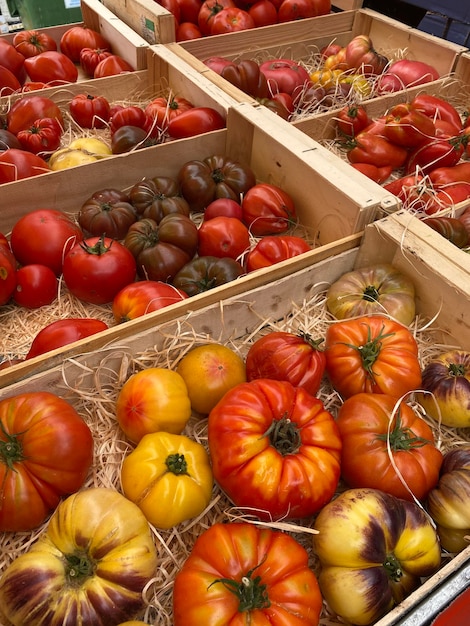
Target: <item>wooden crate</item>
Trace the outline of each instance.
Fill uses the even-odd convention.
[[[84,25],[102,34],[112,45],[112,52],[122,57],[136,70],[146,69],[147,64],[147,53],[148,43],[123,21],[118,18],[115,14],[98,0],[81,0],[80,6],[83,20],[79,25]],[[66,24],[64,25],[41,28],[41,32],[45,32],[55,40],[58,45],[63,34],[73,26],[78,24]],[[11,43],[15,33],[10,33],[0,37]],[[83,72],[79,70],[79,81],[86,78]]]
[[[296,129],[281,125],[282,120],[262,107],[255,108],[242,102],[229,110],[226,129],[125,154],[86,165],[3,185],[1,198],[0,231],[7,234],[20,216],[36,208],[54,208],[74,215],[94,191],[108,187],[129,188],[145,176],[175,176],[182,165],[190,159],[200,159],[215,154],[223,154],[250,165],[259,180],[277,185],[289,193],[295,202],[301,231],[313,244],[312,251],[279,265],[247,275],[225,286],[191,298],[182,304],[188,310],[221,300],[227,292],[241,294],[253,285],[271,281],[332,254],[337,243],[350,247],[353,239],[369,222],[399,206],[396,198],[374,185],[379,195],[371,194],[372,184],[358,184],[363,177],[350,175],[349,167]],[[168,316],[172,317],[183,310],[177,306],[164,310],[94,336],[93,345],[98,349],[113,338],[128,336],[141,328],[153,326]],[[0,372],[0,382],[25,377],[50,366],[52,357],[48,355],[18,364]],[[61,349],[54,357],[61,360],[65,354],[80,351],[84,344],[80,342]]]
[[[149,43],[153,45],[157,43],[171,43],[176,41],[176,27],[175,20],[171,12],[170,12],[154,0],[102,0],[103,4],[128,25]],[[333,0],[332,5],[332,10],[348,10],[357,9],[362,6],[362,0]]]
[[[24,380],[17,380],[1,386],[0,399],[28,391],[52,390],[82,410],[90,406],[91,400],[82,401],[88,390],[92,396],[105,378],[106,404],[112,402],[113,388],[118,388],[135,369],[131,360],[139,355],[165,353],[169,338],[188,334],[228,344],[238,349],[249,336],[256,336],[263,322],[275,324],[315,296],[324,293],[328,285],[346,272],[372,262],[388,262],[405,271],[413,280],[417,289],[417,312],[423,325],[432,319],[431,328],[436,328],[436,342],[452,343],[465,349],[470,349],[470,325],[465,317],[470,290],[470,276],[453,267],[452,260],[437,252],[427,241],[414,233],[397,227],[397,222],[389,217],[367,226],[363,237],[358,237],[350,249],[336,248],[336,254],[305,266],[266,284],[255,285],[237,294],[231,294],[198,310],[185,311],[180,306],[181,316],[139,329],[134,323],[134,333],[111,338],[98,349],[91,339],[82,345],[82,353],[63,359],[52,358],[48,370]],[[470,547],[451,560],[443,561],[443,568],[374,626],[392,626],[406,623],[406,616],[427,597],[431,597],[444,580],[470,559]],[[120,468],[120,460],[127,451],[121,444],[120,455],[110,456],[110,442],[100,448],[98,442],[93,479],[96,487],[105,479],[107,488],[112,484],[110,474],[99,470],[104,466]],[[180,537],[195,537],[208,521],[204,518],[198,522],[180,526]],[[171,624],[170,618],[166,622],[157,605],[144,621],[162,626]],[[158,533],[160,543],[175,535],[171,531]],[[323,623],[333,625],[339,623],[329,616]],[[26,551],[28,535],[23,533],[22,538]],[[446,306],[441,307],[436,294],[440,296]],[[8,560],[4,549],[3,568]],[[204,437],[199,421],[199,437]],[[7,541],[5,534],[0,543]]]
[[[239,101],[254,102],[252,98],[204,65],[203,61],[212,56],[220,56],[233,60],[249,59],[264,60],[277,57],[292,59],[308,65],[321,48],[332,42],[345,46],[355,36],[361,34],[370,36],[376,50],[391,59],[406,57],[411,60],[431,61],[441,76],[446,76],[454,70],[459,57],[466,49],[458,45],[422,32],[372,10],[361,9],[354,11],[346,11],[310,19],[258,28],[255,39],[248,31],[227,35],[221,35],[169,44],[184,59]]]

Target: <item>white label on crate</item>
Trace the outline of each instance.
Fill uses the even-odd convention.
[[[79,8],[80,6],[81,0],[64,0],[64,4],[66,9],[68,9]]]

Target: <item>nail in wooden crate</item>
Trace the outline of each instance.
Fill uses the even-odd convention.
[[[308,67],[321,48],[333,42],[345,47],[356,35],[367,35],[371,37],[375,49],[391,60],[405,58],[432,63],[442,78],[454,70],[459,56],[467,49],[458,45],[422,32],[372,10],[360,9],[353,11],[344,11],[323,16],[260,28],[256,29],[256,38],[248,31],[220,35],[168,44],[175,52],[239,101],[254,102],[253,98],[231,84],[205,65],[203,61],[212,56],[221,56],[232,60],[253,59],[259,62],[273,58],[288,58],[304,64]]]
[[[139,70],[146,68],[148,43],[136,32],[123,21],[118,18],[113,12],[98,0],[81,0],[81,9],[83,21],[79,23],[48,27],[37,29],[52,37],[56,42],[60,51],[59,45],[62,35],[73,26],[82,25],[97,31],[103,35],[112,45],[112,52],[124,58],[134,69]],[[12,44],[14,33],[0,36]],[[80,67],[78,80],[84,80],[86,77]]]
[[[281,320],[306,300],[324,292],[330,284],[347,272],[369,263],[392,263],[411,277],[417,289],[417,312],[423,324],[430,320],[433,327],[440,330],[437,334],[439,341],[454,343],[464,349],[470,348],[470,329],[465,317],[470,287],[470,278],[440,256],[424,237],[412,230],[406,232],[391,216],[368,225],[363,235],[356,236],[349,248],[338,242],[332,254],[268,282],[254,285],[240,293],[226,293],[218,300],[198,309],[187,311],[179,305],[180,315],[141,327],[134,323],[134,333],[125,332],[119,337],[112,337],[98,349],[92,338],[83,342],[82,351],[71,358],[52,359],[47,370],[25,380],[10,381],[0,389],[0,400],[27,391],[53,390],[74,405],[83,407],[83,394],[94,389],[99,372],[105,372],[107,389],[133,372],[132,358],[150,351],[164,350],[169,337],[178,337],[182,330],[200,337],[207,336],[219,342],[237,346],[257,332],[263,320],[270,322]],[[444,582],[468,567],[470,547],[459,554],[445,558],[441,569],[388,614],[378,621],[374,626],[395,626],[409,624],[428,626],[428,621],[411,621],[411,616],[417,613],[425,602],[430,610],[437,610],[436,596],[443,592]],[[109,481],[109,474],[100,472],[100,467],[109,462],[109,446],[103,445],[96,459],[95,486],[110,486],[110,482],[101,485],[99,479]],[[147,611],[154,620],[158,620],[160,606],[152,606],[153,596],[149,594]],[[329,614],[324,622],[332,625],[343,623]],[[156,321],[159,315],[151,314],[147,321]],[[114,456],[112,462],[119,468],[119,460]],[[24,546],[27,551],[28,542],[26,536]],[[126,454],[121,445],[120,455]],[[441,298],[446,306],[440,307]],[[151,623],[163,623],[162,619]]]
[[[170,43],[176,41],[176,23],[173,14],[154,0],[102,0],[103,4],[114,13],[123,21],[132,28],[150,44],[163,43]],[[362,0],[332,0],[332,10],[348,10],[357,9],[362,6]],[[256,38],[260,28],[256,28]],[[251,36],[253,39],[253,32]]]
[[[327,150],[294,128],[281,124],[282,120],[263,107],[255,108],[245,103],[239,103],[227,111],[227,128],[191,138],[170,142],[73,168],[3,185],[0,203],[0,232],[8,233],[20,216],[36,208],[53,208],[74,214],[94,192],[109,187],[127,189],[146,176],[176,176],[181,166],[191,159],[202,159],[215,154],[225,155],[251,166],[259,182],[275,184],[290,194],[295,202],[300,229],[312,244],[312,251],[267,269],[251,273],[227,285],[190,298],[181,304],[186,310],[197,309],[233,294],[242,294],[253,286],[270,282],[335,253],[336,245],[348,246],[367,224],[400,205],[395,197],[367,181],[363,183],[357,172],[351,173],[349,167]],[[121,338],[153,326],[183,310],[176,305],[163,310],[96,335],[87,345],[97,350],[114,338]],[[62,360],[66,354],[78,354],[85,344],[78,342],[44,358],[38,357],[11,367],[0,372],[0,384],[43,370]]]

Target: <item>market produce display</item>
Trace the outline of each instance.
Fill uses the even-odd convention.
[[[198,311],[199,296],[256,272],[255,277],[316,247],[315,235],[302,225],[293,195],[246,164],[223,153],[201,150],[199,158],[183,159],[171,175],[138,176],[130,186],[97,186],[71,213],[46,207],[31,210],[0,236],[0,315],[35,313],[41,322],[26,344],[4,345],[0,369],[37,358],[43,370],[30,384],[49,389],[13,394],[9,385],[0,400],[0,622],[2,626],[190,625],[373,626],[470,545],[469,351],[446,343],[437,312],[421,305],[422,291],[400,263],[373,262],[331,276],[326,264],[296,291],[285,315],[279,313],[280,290],[261,316],[250,293],[265,295],[259,288]],[[376,51],[370,37],[359,34],[346,46],[330,44],[321,50],[321,64],[312,69],[285,57],[261,62],[213,57],[206,64],[288,121],[319,106],[336,109],[335,149],[355,168],[401,198],[433,234],[440,234],[462,254],[470,248],[469,210],[453,212],[456,202],[470,197],[468,112],[424,90],[439,76],[435,68],[419,60],[393,59]],[[72,97],[64,109],[39,93],[14,99],[0,134],[0,184],[119,155],[142,148],[226,128],[223,115],[173,93],[134,104],[83,92]],[[79,26],[67,30],[59,46],[39,32],[23,32],[9,49],[0,50],[10,64],[0,76],[9,93],[77,81],[78,71],[99,78],[133,70],[96,31]],[[332,9],[329,0],[236,3],[231,0],[160,0],[176,19],[178,39],[205,37],[324,14]],[[114,328],[138,330],[108,343],[88,362],[86,350],[63,360],[59,379],[48,379],[48,353]],[[422,92],[371,117],[364,100],[396,91],[422,84]],[[182,315],[140,332],[135,319],[180,303],[189,306]]]

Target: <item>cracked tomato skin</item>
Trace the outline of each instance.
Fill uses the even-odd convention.
[[[337,322],[329,326],[326,335],[325,343],[326,371],[335,390],[345,399],[360,392],[375,393],[387,393],[397,398],[420,387],[421,381],[421,369],[419,360],[417,343],[411,331],[405,326],[382,315],[371,315]]]
[[[322,599],[315,574],[308,566],[308,555],[304,548],[288,534],[246,523],[216,523],[202,534],[196,541],[188,558],[176,576],[173,595],[173,626],[199,626],[203,624],[230,624],[258,626],[269,624],[273,626],[318,626],[322,604]]]
[[[300,387],[296,387],[287,381],[259,379],[240,384],[226,393],[210,413],[208,420],[208,440],[215,479],[234,504],[256,512],[258,518],[271,520],[300,518],[312,515],[333,497],[339,480],[341,449],[342,445],[338,428],[332,416],[324,407],[322,402]]]

